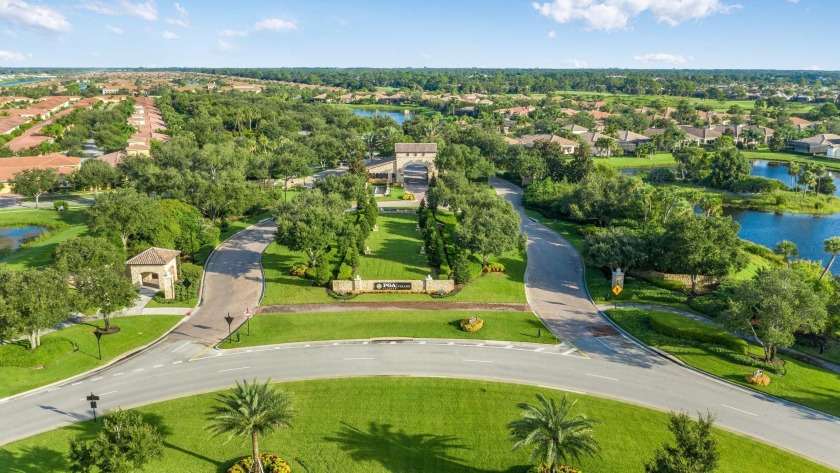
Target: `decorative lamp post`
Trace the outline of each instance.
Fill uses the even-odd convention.
[[[233,316],[232,318],[228,312],[228,315],[223,318],[227,322],[229,330],[229,343],[232,343],[231,334],[231,325],[234,319]]]
[[[250,336],[250,320],[252,316],[250,309],[246,307],[246,309],[244,313],[244,316],[247,321],[247,331],[248,331],[247,335]]]

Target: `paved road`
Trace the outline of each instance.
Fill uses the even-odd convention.
[[[520,382],[594,394],[665,410],[710,411],[718,416],[718,425],[784,447],[836,468],[840,468],[840,449],[836,448],[840,430],[839,420],[712,379],[656,357],[609,329],[585,297],[578,272],[580,259],[564,241],[537,223],[526,221],[523,225],[532,241],[529,250],[528,292],[531,303],[557,333],[590,354],[590,358],[576,356],[578,352],[561,347],[539,349],[524,347],[437,342],[374,343],[370,342],[294,344],[224,352],[208,349],[192,340],[209,339],[219,330],[217,311],[234,310],[253,299],[258,280],[252,262],[259,259],[260,246],[270,241],[271,225],[266,223],[244,232],[217,252],[209,267],[205,303],[193,323],[203,325],[171,337],[146,352],[96,374],[21,398],[0,403],[0,444],[41,431],[90,418],[83,397],[91,392],[101,395],[100,408],[128,407],[228,386],[238,379],[269,376],[278,381],[338,377],[382,375],[441,376]],[[496,182],[500,193],[515,201],[519,191],[513,186]],[[249,282],[240,295],[236,286],[241,279]]]

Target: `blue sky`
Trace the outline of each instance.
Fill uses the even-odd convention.
[[[836,22],[840,11],[839,0],[543,0],[539,2],[514,0],[357,0],[240,1],[66,0],[0,0],[0,66],[123,67],[207,66],[262,67],[323,66],[417,67],[668,68],[760,68],[840,70]]]

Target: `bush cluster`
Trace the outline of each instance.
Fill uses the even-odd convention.
[[[260,458],[263,465],[265,473],[291,473],[291,468],[287,462],[282,458],[278,456],[266,453],[261,453]],[[241,459],[228,469],[226,473],[249,473],[254,460],[249,456]]]
[[[415,196],[413,194],[407,193],[401,197],[401,200],[411,201],[415,200]]]
[[[663,315],[652,313],[649,317],[650,325],[653,330],[663,335],[675,338],[713,344],[721,346],[740,354],[747,353],[748,345],[745,341],[738,338],[719,328],[699,322],[682,318],[677,319],[668,315]]]
[[[353,269],[350,265],[346,263],[342,263],[339,268],[337,279],[340,280],[351,280],[353,276]]]
[[[565,465],[558,465],[556,469],[557,473],[582,473],[582,471],[571,466]],[[535,466],[528,470],[528,473],[550,473],[550,465],[539,465]]]
[[[472,318],[462,319],[460,325],[461,329],[467,332],[477,332],[483,328],[484,323],[482,319],[478,317],[470,317]]]
[[[762,193],[780,191],[789,189],[788,186],[777,180],[756,176],[747,176],[733,182],[726,186],[727,190],[738,193]]]
[[[300,277],[304,276],[309,268],[307,264],[303,263],[299,263],[297,264],[293,264],[289,271],[291,275]]]
[[[53,202],[53,207],[57,212],[60,208],[66,211],[67,209],[68,211],[69,206],[68,202],[65,200],[57,200]]]
[[[504,272],[505,270],[505,266],[501,263],[495,262],[491,262],[484,266],[483,271],[484,273],[493,272]]]

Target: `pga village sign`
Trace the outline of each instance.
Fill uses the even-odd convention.
[[[358,275],[352,280],[333,280],[332,285],[333,291],[339,294],[352,294],[384,292],[425,293],[434,294],[449,293],[455,289],[454,281],[449,279],[441,280],[437,280],[429,276],[425,279],[419,280],[364,280]]]

